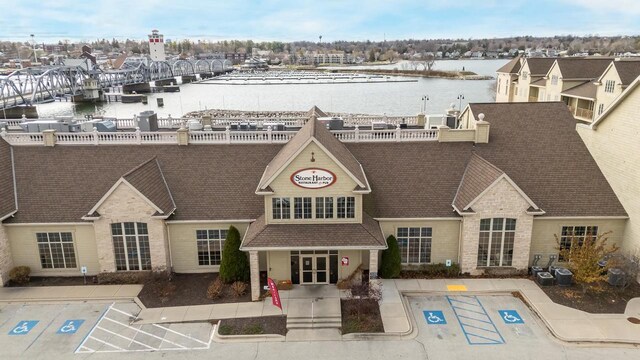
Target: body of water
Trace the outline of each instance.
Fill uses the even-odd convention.
[[[418,78],[418,82],[376,83],[255,85],[186,84],[181,86],[181,91],[176,93],[161,93],[149,94],[149,101],[147,105],[139,103],[131,104],[113,103],[89,104],[77,104],[65,102],[58,102],[38,105],[38,112],[41,118],[57,115],[72,115],[78,117],[94,113],[123,118],[130,117],[146,110],[156,111],[160,117],[172,116],[177,117],[190,111],[210,109],[219,109],[261,111],[305,111],[315,105],[327,112],[399,115],[415,115],[421,110],[423,96],[428,96],[427,113],[432,114],[442,113],[454,102],[458,108],[460,102],[457,97],[463,94],[462,107],[471,102],[494,102],[494,80],[456,80],[432,78]],[[445,70],[462,70],[473,71],[482,75],[495,75],[495,71],[509,60],[447,60],[436,62],[435,68]],[[164,107],[158,107],[155,100],[160,97],[164,99]]]

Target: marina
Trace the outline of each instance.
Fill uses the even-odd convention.
[[[199,84],[206,84],[249,85],[272,85],[277,84],[282,85],[311,84],[339,84],[362,83],[411,82],[417,82],[417,80],[408,78],[383,75],[364,74],[354,73],[335,73],[311,71],[268,71],[264,72],[256,72],[248,73],[244,72],[232,73],[200,81]]]

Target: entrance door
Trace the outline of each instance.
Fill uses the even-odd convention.
[[[300,269],[301,267],[301,284],[328,284],[328,255],[303,255],[301,258]]]

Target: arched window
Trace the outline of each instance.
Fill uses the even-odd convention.
[[[512,262],[516,224],[516,219],[508,218],[492,218],[487,219],[481,219],[480,224],[478,254],[477,267],[493,266],[511,266]]]

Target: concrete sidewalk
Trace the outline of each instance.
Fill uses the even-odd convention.
[[[634,299],[628,303],[625,314],[592,314],[554,303],[535,282],[527,279],[442,279],[434,280],[412,279],[404,280],[383,280],[385,292],[393,293],[392,287],[400,293],[420,295],[426,293],[457,293],[461,290],[472,293],[483,294],[513,292],[520,292],[527,302],[557,338],[570,342],[603,342],[640,344],[640,325],[635,325],[626,320],[630,316],[640,316],[640,300]],[[381,314],[383,309],[381,304]]]
[[[64,301],[121,300],[131,300],[135,298],[142,289],[143,285],[80,285],[76,286],[51,286],[17,287],[0,287],[0,302],[33,302]]]

